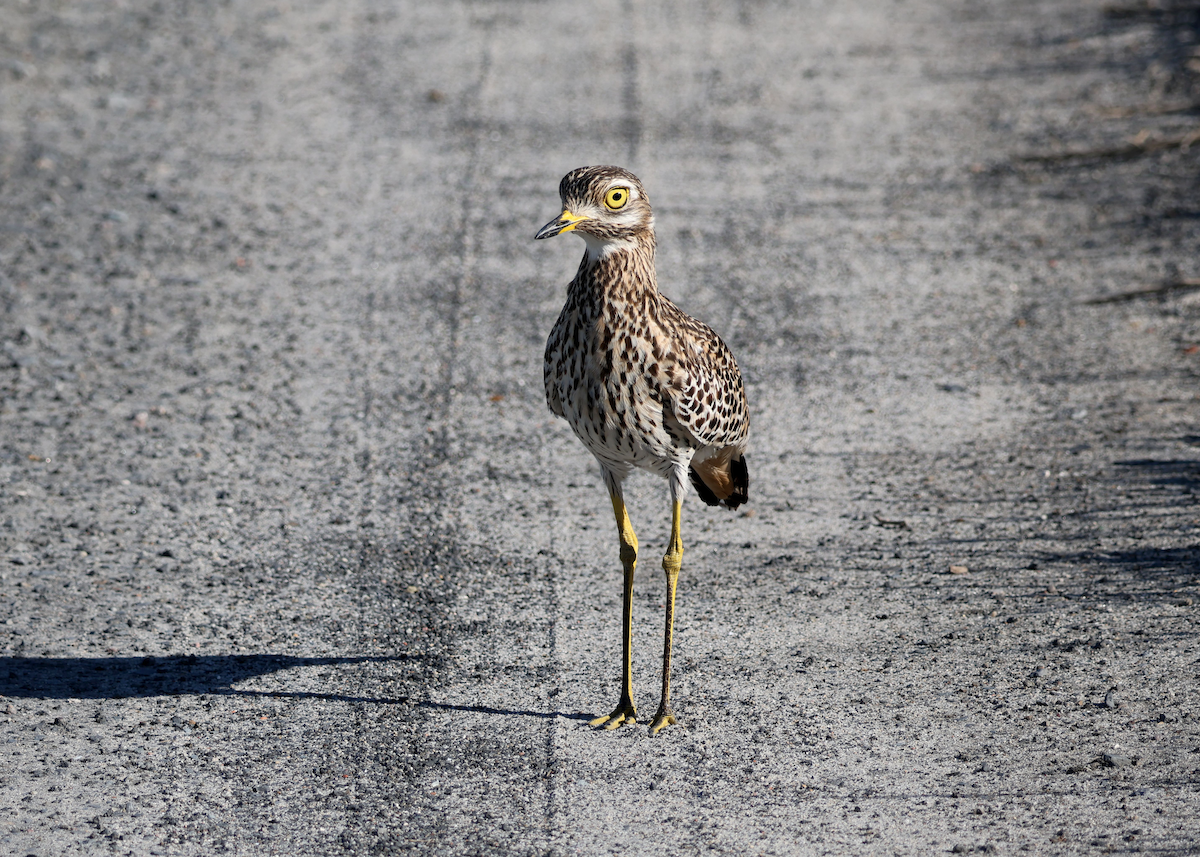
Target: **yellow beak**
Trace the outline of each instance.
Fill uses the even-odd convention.
[[[535,239],[542,239],[552,237],[561,233],[573,230],[577,224],[588,219],[586,216],[576,215],[565,208],[559,217],[551,221],[541,228],[535,235]]]

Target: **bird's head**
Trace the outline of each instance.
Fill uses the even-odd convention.
[[[639,238],[653,237],[654,220],[648,198],[638,178],[623,168],[611,166],[592,166],[575,169],[562,178],[559,189],[563,210],[561,214],[541,228],[535,235],[536,239],[548,238],[570,230],[578,233],[588,245],[590,256],[601,256],[612,250],[635,245]]]

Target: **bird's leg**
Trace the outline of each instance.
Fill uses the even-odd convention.
[[[612,493],[611,498],[618,529],[621,546],[620,554],[623,566],[624,578],[622,625],[622,643],[623,665],[621,697],[617,706],[610,714],[593,719],[589,724],[611,730],[623,724],[636,722],[636,708],[632,698],[632,667],[631,660],[632,638],[632,597],[638,542],[621,497],[616,493]]]
[[[682,563],[683,548],[681,534],[681,501],[673,498],[673,514],[672,529],[667,551],[662,562],[667,580],[667,590],[662,677],[662,694],[659,708],[650,727],[650,734],[656,734],[665,726],[675,724],[677,720],[670,706],[670,680],[674,606],[677,582]]]

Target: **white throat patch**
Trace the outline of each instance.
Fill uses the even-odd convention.
[[[602,239],[583,232],[576,232],[586,242],[588,261],[593,262],[602,259],[613,253],[634,249],[636,241],[632,239]]]

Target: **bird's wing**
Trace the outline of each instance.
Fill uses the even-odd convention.
[[[684,430],[691,446],[736,447],[740,451],[744,448],[748,432],[748,413],[742,378],[732,353],[716,333],[706,325],[686,315],[668,303],[673,312],[669,314],[677,327],[677,345],[672,366],[668,370],[668,387],[662,391],[668,431],[675,424],[682,440]]]

